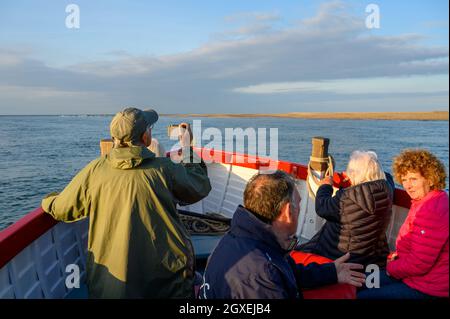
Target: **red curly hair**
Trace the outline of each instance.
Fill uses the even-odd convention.
[[[420,173],[424,178],[430,182],[430,189],[433,190],[445,189],[446,183],[446,173],[444,165],[437,157],[427,150],[421,149],[407,149],[402,151],[399,155],[395,157],[392,166],[394,177],[399,184],[402,184],[402,177],[409,172]]]

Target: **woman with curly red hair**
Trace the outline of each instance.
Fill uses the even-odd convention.
[[[380,289],[366,289],[359,292],[357,298],[404,298],[411,299],[449,296],[449,217],[448,196],[445,190],[446,173],[443,163],[427,150],[404,150],[400,155],[394,158],[393,171],[396,180],[400,183],[411,198],[411,206],[408,215],[397,236],[395,253],[389,258],[386,271],[381,274]]]

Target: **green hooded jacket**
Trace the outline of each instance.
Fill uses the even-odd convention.
[[[50,194],[42,200],[42,208],[56,219],[65,222],[72,222],[90,216],[87,264],[87,282],[90,298],[189,298],[193,296],[194,262],[195,258],[189,235],[177,214],[176,203],[192,204],[207,196],[211,188],[205,164],[185,163],[187,154],[180,165],[173,163],[170,158],[158,158],[144,146],[132,146],[123,148],[115,148],[108,154],[95,159],[79,172],[59,195]]]

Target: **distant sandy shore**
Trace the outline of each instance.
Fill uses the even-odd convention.
[[[366,120],[412,120],[435,121],[449,121],[449,111],[433,111],[431,112],[356,112],[334,113],[311,113],[303,112],[281,113],[270,113],[248,114],[161,114],[162,116],[175,117],[201,117],[224,118],[254,118],[263,117],[286,118],[320,119],[343,119]]]

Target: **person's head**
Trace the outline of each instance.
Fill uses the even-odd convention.
[[[401,184],[408,194],[413,200],[419,200],[426,196],[430,191],[435,190],[444,189],[446,184],[446,174],[444,165],[439,159],[427,150],[419,149],[407,149],[403,151],[396,157],[394,159],[392,168],[396,181]]]
[[[284,233],[287,237],[296,234],[301,199],[296,187],[294,180],[290,175],[282,171],[277,171],[271,174],[257,174],[250,179],[244,191],[244,204],[245,208],[256,214],[273,226],[275,230]]]
[[[127,108],[122,111],[117,113],[112,120],[110,124],[110,132],[114,142],[114,147],[124,147],[132,145],[142,145],[149,146],[151,143],[151,131],[154,124],[158,119],[158,115],[156,111],[152,110],[142,110],[135,108]]]
[[[363,183],[382,179],[386,179],[385,174],[375,152],[369,151],[361,151],[357,150],[351,154],[347,168],[346,173],[350,180],[352,185],[357,185]]]

